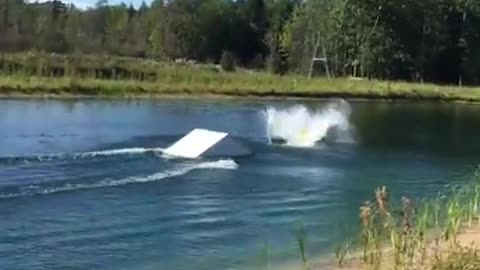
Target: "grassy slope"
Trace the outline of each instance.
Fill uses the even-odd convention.
[[[219,72],[207,69],[169,66],[157,72],[158,79],[154,81],[124,80],[104,80],[84,78],[63,77],[59,78],[47,77],[36,77],[17,75],[10,76],[0,75],[0,94],[8,95],[15,94],[40,95],[87,95],[122,96],[180,94],[191,94],[195,95],[210,94],[232,96],[305,97],[320,98],[325,97],[368,98],[393,99],[398,98],[427,100],[437,100],[480,101],[480,88],[445,86],[440,86],[429,84],[423,84],[362,80],[355,80],[343,78],[330,80],[322,78],[313,79],[297,76],[277,76],[265,73],[245,71],[230,73]]]

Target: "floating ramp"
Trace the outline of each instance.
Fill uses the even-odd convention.
[[[163,151],[164,153],[173,156],[188,158],[198,158],[198,157],[228,136],[228,133],[212,131],[204,129],[194,129],[189,133],[169,147]]]

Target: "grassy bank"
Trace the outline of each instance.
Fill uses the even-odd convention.
[[[66,56],[44,56],[28,55],[8,55],[0,56],[0,95],[91,95],[98,96],[183,95],[217,95],[239,97],[243,96],[264,97],[285,97],[318,98],[338,97],[347,98],[434,100],[445,101],[480,101],[480,88],[447,86],[440,86],[429,84],[422,84],[341,78],[333,79],[318,78],[312,79],[294,75],[280,76],[267,73],[247,70],[238,70],[234,72],[225,72],[215,65],[194,65],[167,63],[126,58],[115,58],[84,56],[80,57]]]
[[[385,187],[378,188],[371,200],[367,201],[360,207],[359,216],[361,223],[360,233],[356,238],[336,250],[337,266],[332,269],[346,269],[429,270],[459,270],[480,269],[480,177],[477,172],[471,182],[463,186],[451,187],[436,198],[417,202],[404,196],[400,202],[391,202],[389,194]],[[315,269],[306,263],[305,263],[305,269]],[[303,254],[301,258],[305,262]]]
[[[233,73],[212,73],[200,71],[188,70],[182,67],[181,71],[173,72],[162,79],[154,81],[120,80],[110,80],[70,77],[50,77],[24,76],[18,75],[0,76],[0,95],[7,95],[23,94],[28,95],[83,95],[106,96],[130,96],[151,95],[155,96],[168,95],[217,95],[237,97],[287,97],[310,98],[328,98],[333,97],[350,98],[383,99],[433,100],[444,101],[463,101],[476,102],[480,101],[480,88],[462,88],[420,84],[363,80],[337,79],[309,79],[291,76],[275,76],[270,74],[241,72]]]

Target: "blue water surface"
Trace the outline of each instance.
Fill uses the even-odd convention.
[[[300,258],[295,240],[295,232],[302,227],[308,235],[307,254],[312,257],[330,254],[338,242],[352,236],[348,232],[358,221],[358,208],[363,201],[369,199],[375,187],[386,184],[396,197],[404,195],[421,198],[434,195],[449,184],[468,182],[480,159],[480,107],[474,105],[413,103],[351,102],[349,141],[330,140],[312,148],[294,148],[269,144],[265,115],[266,106],[283,108],[302,103],[313,110],[321,110],[328,101],[207,101],[171,99],[149,101],[101,100],[11,100],[0,100],[0,269],[22,270],[27,269],[109,269],[168,270],[258,269],[268,265],[280,265]],[[168,159],[153,149],[166,147],[194,128],[203,128],[229,132],[233,138],[251,151],[251,155],[232,157],[225,154],[196,160]]]

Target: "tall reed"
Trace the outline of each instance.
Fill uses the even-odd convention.
[[[432,258],[437,262],[445,260],[445,256],[441,256],[444,248],[440,248],[441,243],[448,244],[448,251],[458,251],[457,235],[465,228],[472,228],[476,223],[480,224],[480,173],[476,172],[471,182],[460,186],[454,186],[445,192],[445,198],[439,196],[425,200],[417,205],[409,198],[403,196],[396,210],[392,207],[389,194],[385,186],[376,189],[372,200],[365,202],[360,208],[359,218],[361,222],[360,243],[362,264],[369,269],[390,269],[399,270],[430,269]],[[345,254],[349,251],[338,248],[336,252],[338,263],[343,265]],[[448,268],[437,268],[443,270]]]

